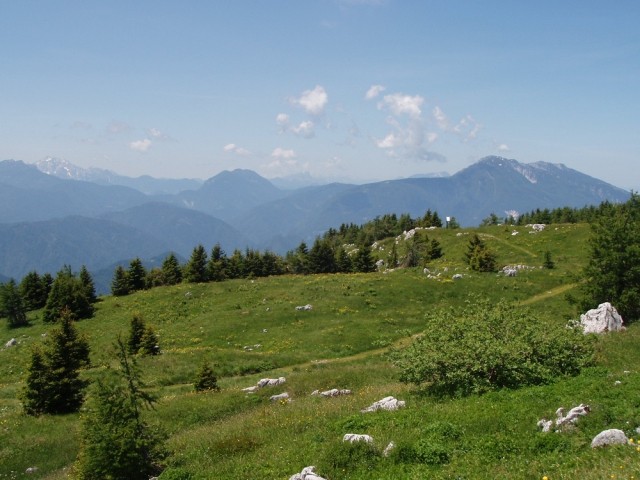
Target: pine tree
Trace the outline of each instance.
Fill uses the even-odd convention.
[[[149,326],[145,328],[141,341],[139,352],[144,355],[153,356],[160,354],[160,349],[157,335],[152,327]]]
[[[42,279],[36,271],[32,271],[25,275],[22,279],[19,286],[20,293],[23,299],[27,311],[30,311],[42,308],[46,303],[48,293],[46,287],[43,283]]]
[[[367,273],[375,271],[376,267],[375,263],[371,254],[371,248],[367,245],[363,245],[358,248],[358,250],[354,256],[352,263],[354,271],[362,273]]]
[[[336,269],[336,265],[334,252],[331,246],[327,240],[316,238],[316,239],[309,253],[308,258],[309,269],[310,273],[335,273]]]
[[[111,283],[111,289],[112,295],[117,296],[124,296],[129,294],[130,292],[128,277],[127,271],[121,266],[117,266],[114,273],[114,276]]]
[[[388,255],[387,262],[389,268],[396,268],[398,265],[398,258],[397,247],[395,242],[393,242],[392,245],[391,249]]]
[[[344,248],[341,246],[337,248],[336,255],[336,267],[338,272],[343,273],[348,273],[352,272],[353,268],[351,259]]]
[[[486,245],[477,234],[474,234],[469,241],[465,255],[467,262],[472,270],[482,272],[492,272],[496,270],[496,256],[490,251]]]
[[[118,338],[115,349],[119,362],[119,370],[108,370],[95,384],[91,392],[86,413],[82,419],[81,446],[76,466],[79,478],[83,480],[145,480],[161,472],[161,463],[167,454],[164,445],[165,435],[148,425],[143,418],[143,408],[152,408],[156,401],[155,397],[147,393],[134,357],[128,356],[124,343]]]
[[[79,279],[84,288],[86,296],[90,303],[97,303],[97,298],[94,281],[91,275],[84,264],[79,273]]]
[[[555,268],[555,264],[552,258],[551,253],[549,250],[545,251],[544,258],[543,267],[547,269],[551,269]]]
[[[25,413],[32,415],[69,413],[78,411],[84,398],[84,390],[89,383],[80,378],[79,370],[89,365],[89,346],[87,340],[78,333],[73,323],[71,311],[66,310],[61,313],[58,327],[53,329],[45,339],[42,350],[36,347],[32,352],[31,363],[29,367],[24,389],[21,396]]]
[[[618,311],[627,324],[640,318],[640,194],[632,193],[630,198],[626,203],[619,205],[605,204],[601,206],[601,213],[598,218],[592,225],[589,260],[583,272],[585,282],[582,287],[582,300],[580,306],[584,309],[591,309],[604,302],[610,302]]]
[[[208,362],[204,361],[197,375],[196,381],[194,383],[195,392],[217,391],[221,390],[217,384],[217,378],[211,367]]]
[[[162,277],[164,285],[174,285],[179,284],[182,280],[182,270],[175,254],[171,252],[166,258],[163,262],[162,267]]]
[[[28,325],[26,314],[26,308],[18,287],[13,279],[0,287],[0,310],[1,314],[7,317],[9,328],[15,328]]]
[[[129,268],[127,272],[128,283],[130,292],[133,292],[145,289],[146,287],[146,280],[147,272],[140,259],[136,257],[135,259],[131,260]]]
[[[207,253],[202,245],[199,245],[193,249],[191,257],[185,267],[184,276],[185,280],[190,283],[196,283],[205,282],[208,280],[207,275]]]
[[[134,314],[131,320],[130,325],[130,329],[129,336],[127,342],[127,349],[128,353],[133,355],[137,354],[141,347],[142,341],[146,327],[143,319],[140,314]]]
[[[74,318],[78,319],[89,318],[93,315],[94,309],[87,296],[87,292],[85,287],[80,280],[72,274],[70,267],[65,267],[57,274],[46,302],[43,314],[43,318],[45,322],[55,322],[60,316],[63,310],[68,310]]]

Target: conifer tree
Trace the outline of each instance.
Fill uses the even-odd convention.
[[[80,378],[79,370],[89,365],[89,346],[87,340],[77,332],[72,319],[72,313],[68,310],[64,310],[60,317],[59,326],[51,331],[44,341],[42,351],[37,347],[33,350],[24,390],[21,396],[25,413],[32,415],[69,413],[78,411],[82,403],[87,382]]]
[[[174,285],[179,284],[182,280],[182,270],[175,254],[174,253],[170,253],[163,262],[162,267],[162,277],[164,285]]]
[[[130,292],[128,277],[127,271],[121,266],[117,266],[114,273],[114,276],[111,283],[111,289],[112,295],[117,296],[124,296],[129,294]]]
[[[211,367],[207,361],[204,361],[197,375],[196,380],[194,383],[195,392],[217,391],[221,390],[217,384],[217,378]]]
[[[28,324],[25,305],[21,294],[15,280],[11,279],[5,284],[0,286],[0,314],[6,316],[8,320],[8,327],[13,328],[29,325]]]
[[[46,302],[43,314],[43,318],[45,322],[55,322],[60,316],[63,310],[68,310],[73,317],[77,319],[89,318],[93,315],[94,309],[87,296],[87,292],[85,287],[79,279],[72,274],[70,267],[66,266],[57,274]]]
[[[184,276],[185,280],[190,283],[196,283],[205,282],[208,280],[207,275],[207,253],[202,245],[199,245],[193,249],[191,257],[185,267]]]
[[[119,363],[118,370],[109,370],[94,384],[82,423],[80,452],[76,464],[78,475],[81,480],[145,480],[161,472],[161,462],[167,456],[164,445],[165,435],[148,425],[143,418],[143,408],[152,408],[157,399],[147,392],[134,356],[130,357],[122,340],[118,338],[115,348]]]
[[[160,349],[157,335],[152,327],[148,326],[145,329],[141,340],[139,352],[144,355],[153,356],[160,354]]]
[[[374,272],[376,268],[375,263],[371,254],[371,248],[367,245],[363,245],[358,248],[358,250],[354,256],[352,263],[354,271],[364,273]]]
[[[97,303],[97,298],[94,281],[91,275],[84,264],[79,273],[79,279],[84,288],[86,296],[90,303]]]
[[[492,272],[496,270],[496,258],[495,256],[477,234],[474,234],[469,241],[465,255],[467,262],[472,270],[482,272]]]
[[[338,272],[343,273],[350,273],[353,268],[351,259],[344,248],[341,246],[337,248],[336,255],[336,267]]]
[[[42,308],[46,303],[48,293],[46,285],[44,285],[43,280],[36,271],[32,271],[25,275],[19,285],[20,294],[24,302],[26,310],[29,311]]]
[[[147,272],[140,259],[136,257],[135,259],[131,260],[129,268],[127,272],[127,276],[129,288],[129,292],[133,292],[145,289],[146,285],[146,280]]]
[[[130,324],[130,329],[129,336],[127,342],[127,352],[133,355],[137,354],[141,347],[144,334],[146,326],[142,317],[140,314],[137,313],[133,315]]]

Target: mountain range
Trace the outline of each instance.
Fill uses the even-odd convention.
[[[0,162],[0,248],[0,276],[20,278],[31,270],[54,273],[66,263],[76,270],[83,264],[94,272],[134,258],[151,259],[172,251],[187,259],[195,245],[202,244],[208,249],[218,242],[229,253],[234,249],[254,248],[282,253],[294,248],[302,241],[309,243],[328,229],[346,223],[360,224],[386,213],[407,213],[414,217],[422,216],[427,209],[438,212],[441,217],[452,216],[463,226],[476,226],[492,212],[503,218],[509,212],[526,212],[537,208],[578,207],[598,204],[603,201],[621,202],[629,199],[629,192],[559,164],[540,162],[525,164],[512,159],[492,156],[484,158],[451,176],[444,174],[378,182],[361,185],[335,183],[290,189],[281,188],[251,170],[225,171],[205,181],[155,179],[151,177],[128,178],[101,169],[82,169],[66,162],[49,159],[36,165],[10,160]]]

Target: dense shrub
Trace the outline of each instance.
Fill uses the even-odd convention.
[[[593,338],[585,337],[580,331],[543,321],[527,310],[518,309],[503,302],[494,305],[479,300],[471,303],[463,312],[443,311],[429,318],[424,333],[407,348],[395,351],[390,355],[393,361],[401,370],[401,381],[426,387],[429,392],[439,395],[465,395],[503,388],[517,388],[522,386],[546,384],[563,375],[577,375],[582,367],[592,364],[594,355]]]

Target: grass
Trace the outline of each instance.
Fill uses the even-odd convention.
[[[307,465],[317,465],[317,473],[330,479],[543,479],[640,478],[640,452],[629,446],[592,450],[589,441],[604,428],[621,428],[630,435],[640,424],[640,373],[636,360],[640,329],[634,324],[624,333],[607,335],[598,341],[598,365],[573,378],[559,379],[555,384],[448,400],[432,398],[398,381],[398,373],[383,355],[389,346],[405,343],[422,330],[426,317],[439,308],[457,308],[474,293],[495,301],[503,299],[532,308],[544,321],[564,323],[578,314],[565,298],[576,289],[578,272],[586,260],[587,225],[560,225],[532,235],[523,227],[486,227],[477,230],[503,264],[529,265],[515,277],[469,272],[462,263],[468,230],[433,230],[426,233],[440,242],[446,255],[428,266],[440,279],[430,279],[419,269],[398,270],[385,274],[293,276],[158,288],[126,297],[103,297],[94,318],[77,323],[80,330],[89,337],[93,367],[83,373],[90,379],[98,377],[105,365],[114,362],[111,347],[117,335],[127,336],[130,318],[137,312],[160,334],[161,356],[139,358],[146,382],[160,399],[156,409],[146,413],[149,422],[160,425],[168,434],[168,472],[189,472],[195,479],[286,479]],[[79,414],[36,418],[23,415],[17,396],[22,386],[30,349],[51,326],[41,324],[36,311],[28,328],[2,331],[3,338],[17,337],[19,345],[0,351],[0,478],[24,478],[26,467],[39,467],[29,478],[68,479],[79,447]],[[542,417],[552,418],[558,406],[572,407],[580,403],[591,404],[593,413],[581,420],[573,432],[545,435],[538,432],[535,423]],[[215,367],[221,392],[196,394],[191,383],[205,358]],[[407,407],[396,412],[359,413],[361,409],[389,394],[406,401]],[[373,450],[345,447],[340,440],[345,433],[367,433],[375,439]],[[286,384],[248,395],[240,391],[262,377],[286,376]],[[352,395],[334,398],[311,397],[312,390],[351,388]],[[270,403],[269,396],[287,390],[293,401]],[[543,270],[544,251],[550,251],[557,269]],[[385,459],[380,453],[391,440],[398,445],[397,452]],[[295,311],[297,305],[313,304],[312,311]],[[463,273],[463,280],[452,282],[452,273]],[[380,242],[388,250],[391,241]],[[384,258],[386,250],[375,253]]]

